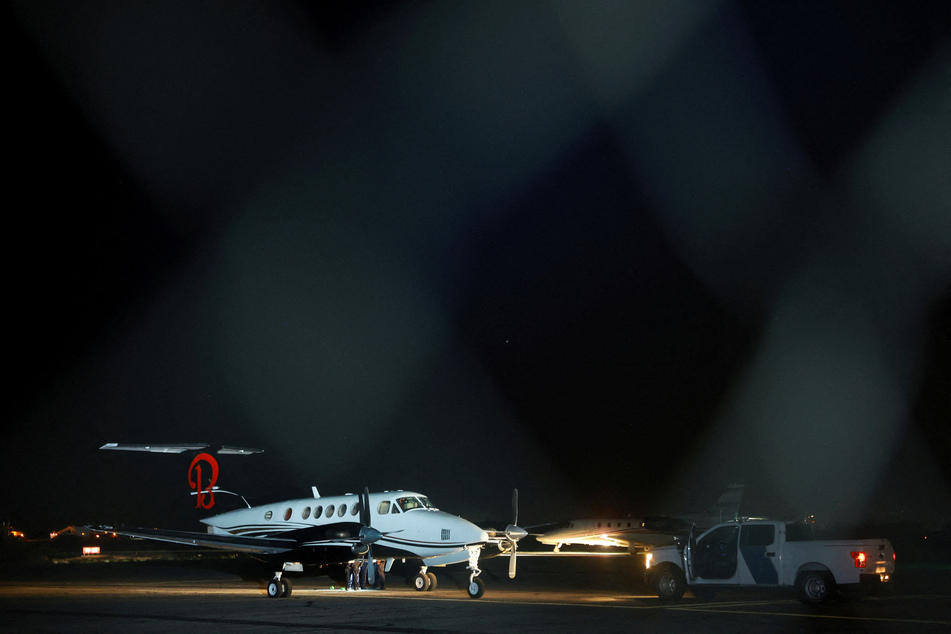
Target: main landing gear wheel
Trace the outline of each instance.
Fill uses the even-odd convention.
[[[467,592],[469,597],[474,599],[479,598],[484,594],[485,586],[483,581],[477,577],[473,577],[470,581],[467,587]]]
[[[426,589],[429,591],[434,591],[437,586],[437,579],[436,575],[432,572],[427,572],[426,575],[429,579],[429,587]]]
[[[286,598],[290,596],[292,592],[292,584],[289,579],[275,577],[269,581],[266,588],[267,596],[270,598]]]
[[[434,584],[433,579],[426,573],[420,571],[413,579],[413,586],[418,591],[422,591],[431,590],[430,586]]]

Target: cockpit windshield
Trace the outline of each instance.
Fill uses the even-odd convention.
[[[403,497],[397,498],[396,502],[404,513],[405,512],[415,509],[425,509],[436,510],[436,507],[431,503],[427,497],[423,496],[407,496]]]

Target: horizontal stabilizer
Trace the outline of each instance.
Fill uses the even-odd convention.
[[[197,451],[208,447],[208,444],[137,444],[115,443],[108,443],[99,448],[103,450],[132,451],[159,453],[172,453],[176,454],[183,453],[187,451]]]
[[[252,448],[245,448],[229,446],[222,446],[217,452],[218,454],[227,455],[249,455],[263,453],[264,450]]]
[[[117,443],[108,443],[99,448],[103,450],[127,451],[178,454],[191,451],[199,451],[210,447],[206,444],[139,444]],[[262,453],[265,451],[261,449],[226,446],[221,447],[217,452],[220,455],[250,455]]]

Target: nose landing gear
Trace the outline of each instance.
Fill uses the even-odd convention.
[[[478,577],[474,571],[470,576],[470,580],[467,586],[467,593],[470,598],[477,599],[484,595],[485,585],[483,581]]]
[[[471,570],[470,579],[467,588],[467,593],[469,597],[475,599],[479,598],[484,594],[485,588],[485,583],[478,577],[481,573],[478,564],[479,556],[481,552],[482,546],[472,546],[468,548],[469,562],[468,569]]]

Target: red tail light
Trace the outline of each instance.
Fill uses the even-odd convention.
[[[850,553],[855,563],[855,568],[866,568],[866,554],[863,552],[858,552],[854,551]]]

